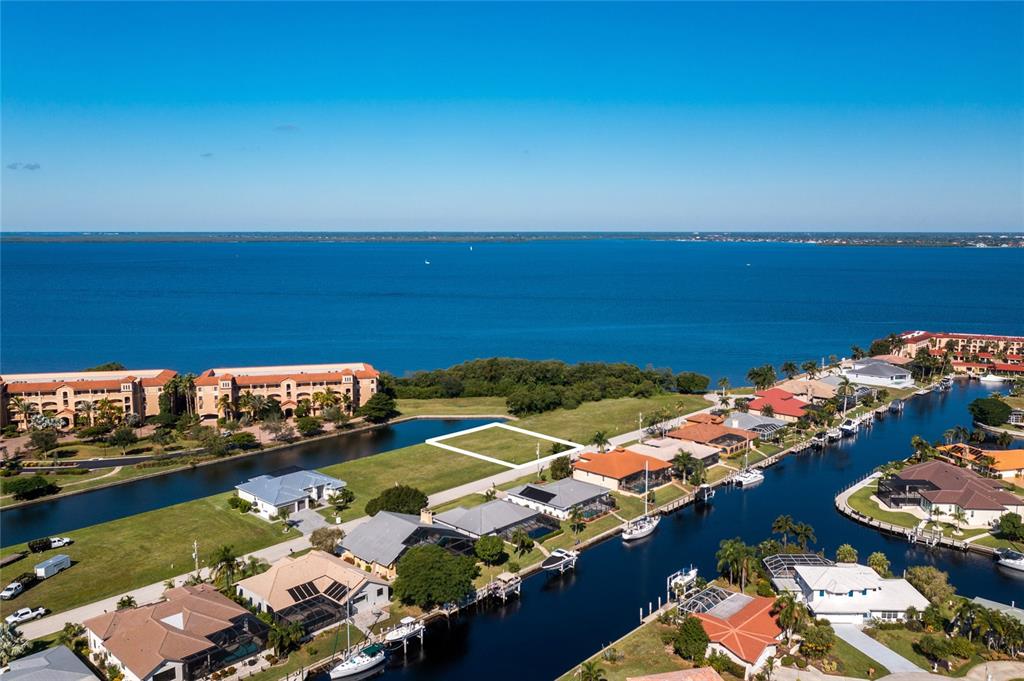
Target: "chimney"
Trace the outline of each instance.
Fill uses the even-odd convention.
[[[429,508],[425,508],[420,510],[420,522],[424,524],[431,525],[433,524],[433,512]]]

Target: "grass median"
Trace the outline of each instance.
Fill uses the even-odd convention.
[[[884,510],[870,497],[877,492],[877,486],[869,484],[859,489],[848,497],[848,503],[850,507],[864,515],[877,520],[908,528],[916,527],[920,523],[920,519],[909,513]]]

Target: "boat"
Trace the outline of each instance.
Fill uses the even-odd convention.
[[[939,390],[944,392],[950,390],[952,386],[952,379],[948,377],[943,377],[939,382],[937,386]]]
[[[888,410],[892,413],[899,413],[903,411],[904,407],[904,401],[901,399],[894,399],[890,404]]]
[[[559,548],[553,551],[541,564],[541,568],[545,570],[563,572],[574,567],[576,561],[580,552],[572,550]]]
[[[684,594],[696,581],[698,574],[698,570],[691,565],[690,570],[680,571],[669,577],[669,586],[671,591],[677,594]]]
[[[761,482],[764,480],[764,476],[758,469],[745,469],[737,474],[733,479],[735,485],[742,487],[752,486]]]
[[[1001,566],[1014,570],[1024,572],[1024,554],[1014,550],[1003,548],[996,551],[997,559],[997,563]]]
[[[380,670],[386,660],[386,651],[384,646],[380,644],[373,644],[364,648],[335,666],[330,672],[330,679],[344,679],[365,678]]]
[[[384,637],[384,642],[389,644],[400,643],[408,639],[419,635],[424,629],[424,624],[412,616],[406,616],[401,619],[399,625],[387,632]]]
[[[991,373],[987,373],[979,377],[980,382],[993,383],[1000,383],[1004,382],[1005,378]]]
[[[649,479],[649,474],[648,465],[645,461],[644,509],[644,512],[642,516],[626,523],[622,533],[622,541],[627,542],[632,541],[646,537],[652,534],[656,529],[661,520],[660,516],[653,516],[648,515]]]
[[[826,437],[829,442],[834,442],[839,440],[842,436],[842,431],[838,428],[831,428],[826,431]]]
[[[703,483],[698,488],[695,495],[695,498],[698,503],[708,503],[715,497],[715,490],[709,483]]]
[[[848,418],[843,421],[839,428],[844,435],[852,435],[856,433],[858,429],[858,424],[852,419]]]
[[[823,430],[819,432],[815,433],[811,440],[812,445],[818,448],[824,447],[827,441],[826,434]]]

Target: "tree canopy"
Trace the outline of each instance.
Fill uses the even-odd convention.
[[[704,659],[709,641],[709,638],[699,619],[689,614],[678,626],[673,635],[672,641],[674,652],[681,657],[693,661]]]
[[[383,392],[377,392],[363,406],[359,408],[359,414],[372,423],[383,423],[401,414],[398,409],[394,398],[390,395]]]
[[[473,581],[480,572],[473,557],[454,556],[439,546],[432,544],[425,544],[409,549],[399,560],[396,569],[397,577],[393,585],[395,597],[404,603],[426,608],[452,602],[457,602],[474,591]]]
[[[1008,421],[1012,410],[1009,404],[996,397],[977,398],[968,405],[968,409],[975,420],[985,425],[994,426],[998,426]]]
[[[375,515],[380,511],[388,511],[409,514],[417,514],[427,505],[428,499],[427,495],[419,489],[405,485],[395,485],[384,490],[381,494],[367,502],[365,509],[367,514],[371,516]]]
[[[933,604],[940,605],[945,603],[951,599],[955,593],[955,588],[948,583],[948,574],[931,566],[914,566],[907,570],[906,577],[907,581]]]

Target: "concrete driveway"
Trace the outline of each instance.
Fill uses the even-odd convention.
[[[910,672],[920,672],[925,671],[912,662],[894,652],[866,634],[854,624],[833,624],[836,635],[864,654],[886,667],[891,673]]]

